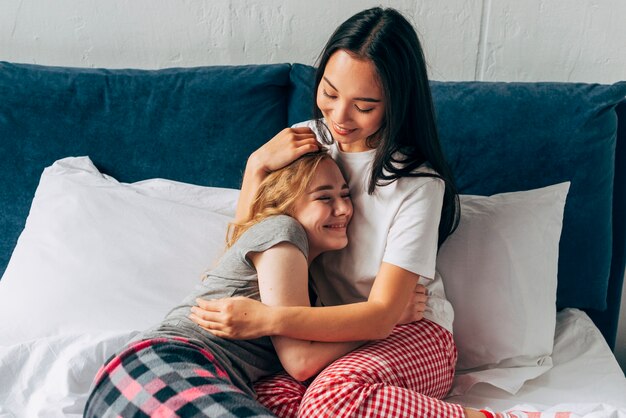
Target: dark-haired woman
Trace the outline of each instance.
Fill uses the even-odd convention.
[[[311,267],[312,284],[318,298],[316,307],[271,307],[243,298],[204,302],[195,311],[194,321],[219,336],[230,338],[252,338],[264,335],[278,335],[317,341],[372,341],[332,363],[312,381],[301,383],[285,373],[258,382],[255,387],[259,400],[278,416],[325,417],[398,417],[402,416],[439,417],[484,416],[479,412],[441,401],[451,387],[457,355],[452,335],[453,312],[435,269],[437,248],[455,228],[459,217],[458,197],[439,142],[423,53],[414,28],[401,14],[392,9],[373,8],[356,14],[338,27],[321,54],[315,80],[316,94],[315,119],[285,130],[251,155],[245,172],[237,215],[245,219],[257,186],[268,174],[324,143],[348,179],[355,210],[349,232],[350,245],[344,250],[324,254]],[[428,301],[422,320],[402,325],[401,315],[416,291],[422,292],[427,285]],[[418,304],[416,319],[420,319],[424,306]]]

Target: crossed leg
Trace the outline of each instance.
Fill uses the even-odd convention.
[[[284,373],[259,381],[255,386],[259,401],[279,417],[342,417],[353,416],[366,417],[370,416],[383,417],[412,416],[435,417],[464,417],[463,408],[459,405],[447,403],[439,400],[446,395],[452,383],[456,358],[456,350],[451,334],[432,322],[425,320],[415,323],[397,326],[385,340],[373,341],[335,361],[319,374],[309,386],[296,381]]]

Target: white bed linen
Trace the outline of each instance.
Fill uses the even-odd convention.
[[[520,391],[514,396],[486,384],[478,384],[462,396],[449,397],[450,401],[476,407],[489,407],[494,410],[515,409],[549,411],[572,411],[577,416],[591,418],[626,417],[626,380],[609,348],[597,329],[585,314],[577,310],[566,310],[558,314],[554,354],[554,367],[544,375],[526,383]],[[133,332],[57,336],[21,344],[0,347],[0,417],[80,417],[89,391],[91,381],[100,365],[129,339],[133,336]]]
[[[614,356],[598,329],[584,312],[576,309],[567,309],[558,313],[553,356],[553,368],[538,378],[528,381],[514,396],[489,384],[477,384],[461,396],[450,396],[447,400],[468,406],[480,408],[487,407],[497,411],[508,410],[549,411],[553,412],[564,411],[574,412],[577,416],[592,417],[626,417],[626,379]]]
[[[49,337],[9,346],[0,346],[0,417],[24,418],[37,417],[81,417],[93,378],[103,362],[137,333],[135,332],[108,332],[96,334],[70,334]]]

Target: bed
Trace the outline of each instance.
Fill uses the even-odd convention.
[[[141,330],[160,320],[187,292],[221,253],[226,225],[233,215],[246,156],[283,128],[310,118],[313,68],[298,64],[222,66],[155,70],[67,68],[0,62],[0,275],[0,417],[68,417],[81,415],[92,378],[105,359]],[[615,345],[626,254],[626,84],[435,82],[431,83],[442,143],[461,193],[462,217],[459,228],[440,249],[437,266],[455,310],[455,337],[459,350],[459,369],[448,399],[468,406],[542,411],[555,417],[560,410],[587,417],[626,417],[626,379],[611,351]]]

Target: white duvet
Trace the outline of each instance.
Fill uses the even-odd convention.
[[[0,417],[52,417],[81,416],[88,395],[91,382],[97,371],[107,358],[128,341],[135,333],[122,332],[91,335],[72,335],[56,336],[0,348]]]
[[[477,408],[487,407],[497,411],[511,410],[542,411],[541,418],[567,418],[557,413],[567,411],[572,412],[571,418],[580,417],[592,418],[609,417],[626,418],[626,378],[600,332],[587,315],[578,309],[565,309],[557,314],[557,321],[554,348],[552,356],[554,365],[552,369],[535,379],[527,381],[519,391],[513,395],[491,385],[477,384],[461,395],[448,397],[449,401]],[[462,382],[458,377],[455,386]]]

